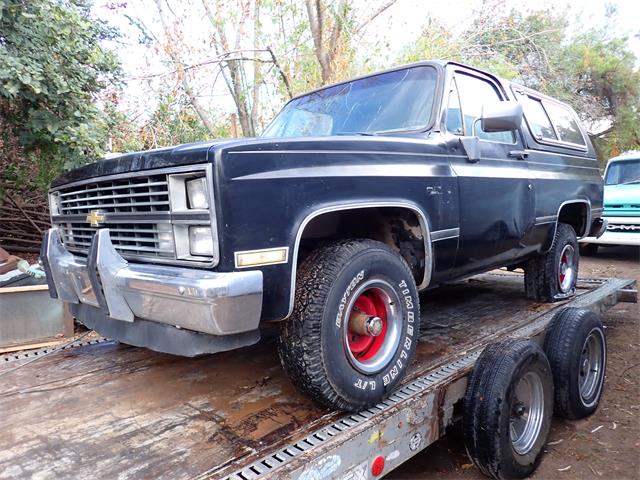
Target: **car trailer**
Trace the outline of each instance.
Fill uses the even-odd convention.
[[[541,340],[552,319],[589,311],[599,315],[618,302],[638,302],[634,279],[579,279],[576,296],[553,304],[533,303],[524,297],[521,275],[513,273],[490,273],[440,288],[420,296],[423,325],[415,360],[402,386],[383,402],[359,413],[347,414],[326,409],[296,392],[287,380],[278,362],[274,336],[266,332],[262,343],[242,350],[193,359],[174,357],[101,339],[78,341],[59,350],[39,350],[0,357],[0,479],[29,477],[48,478],[184,478],[242,480],[269,478],[320,479],[370,479],[382,477],[444,435],[448,426],[462,416],[464,393],[482,387],[482,381],[471,380],[474,367],[488,345],[512,345],[515,338]]]

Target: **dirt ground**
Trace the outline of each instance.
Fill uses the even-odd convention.
[[[544,458],[533,479],[581,480],[585,479],[630,480],[640,479],[640,308],[638,304],[622,303],[607,312],[603,319],[607,334],[608,352],[608,366],[603,397],[599,408],[593,416],[580,421],[567,421],[554,418]],[[486,479],[471,463],[465,453],[461,427],[459,423],[452,427],[444,438],[386,477],[390,479]],[[632,247],[610,247],[600,249],[596,257],[581,257],[580,276],[636,278],[640,285],[640,249]]]

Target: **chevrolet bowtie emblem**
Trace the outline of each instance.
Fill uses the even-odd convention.
[[[89,215],[86,216],[86,221],[89,222],[92,227],[97,227],[102,223],[105,221],[105,215],[101,212],[97,210],[93,211],[91,211]]]

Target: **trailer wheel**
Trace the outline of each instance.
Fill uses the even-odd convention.
[[[553,382],[548,360],[540,346],[529,340],[511,339],[489,345],[480,356],[471,375],[464,400],[463,426],[466,451],[477,468],[486,475],[498,479],[527,477],[534,472],[540,462],[550,427],[553,411]]]
[[[290,319],[282,323],[279,345],[281,363],[292,383],[302,392],[328,406],[345,410],[358,410],[377,403],[393,390],[405,373],[413,357],[418,338],[420,317],[418,293],[411,271],[402,257],[383,243],[371,240],[348,240],[337,242],[314,251],[299,267],[294,311]]]
[[[552,369],[555,388],[555,411],[558,416],[570,419],[578,419],[591,415],[597,408],[602,394],[607,360],[607,349],[604,328],[600,319],[596,314],[588,310],[573,308],[565,308],[556,314],[547,328],[544,343],[544,348]]]
[[[546,253],[528,260],[525,265],[525,291],[528,298],[537,301],[551,302],[569,297],[574,293],[578,274],[579,252],[576,234],[572,226],[565,223],[558,223],[553,241],[552,248]]]

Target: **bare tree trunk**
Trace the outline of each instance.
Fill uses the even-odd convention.
[[[254,70],[253,87],[251,109],[251,123],[253,130],[253,135],[257,135],[256,131],[259,123],[260,105],[260,88],[263,82],[262,71],[262,67],[260,62],[253,62]],[[261,47],[261,35],[262,35],[260,19],[261,0],[254,0],[254,40],[254,48],[257,52]]]
[[[189,99],[192,106],[210,134],[214,135],[214,128],[203,106],[201,105],[190,84],[187,77],[187,73],[183,70],[184,65],[179,56],[171,44],[167,43],[163,47],[169,56],[179,72],[180,80],[184,91]],[[160,0],[155,0],[156,6],[158,10],[160,20],[165,33],[165,37],[169,38],[170,34],[169,28],[166,21]]]
[[[247,95],[242,80],[244,76],[244,68],[241,60],[230,60],[225,63],[228,69],[229,76],[223,71],[223,76],[235,103],[242,132],[246,136],[254,136],[255,132],[251,117],[247,99]],[[214,42],[216,50],[219,55],[230,51],[229,45],[223,23],[217,20],[213,14],[207,0],[202,0],[205,11],[214,29]],[[240,50],[240,40],[242,36],[244,28],[244,24],[249,12],[249,1],[243,2],[241,16],[236,37],[236,50]]]
[[[314,44],[314,52],[321,68],[321,75],[323,83],[328,83],[332,73],[331,68],[332,56],[331,52],[328,52],[324,41],[324,26],[325,28],[324,10],[320,0],[305,0],[306,8],[309,20],[310,28]]]
[[[345,0],[336,1],[335,15],[327,15],[327,7],[322,0],[305,0],[305,4],[314,45],[314,52],[320,66],[323,85],[329,83],[334,75],[335,63],[338,52],[339,41],[345,32],[345,19],[349,17],[351,8],[349,2]],[[394,4],[398,0],[388,0],[373,12],[363,22],[352,29],[351,34],[359,33],[376,18]]]

